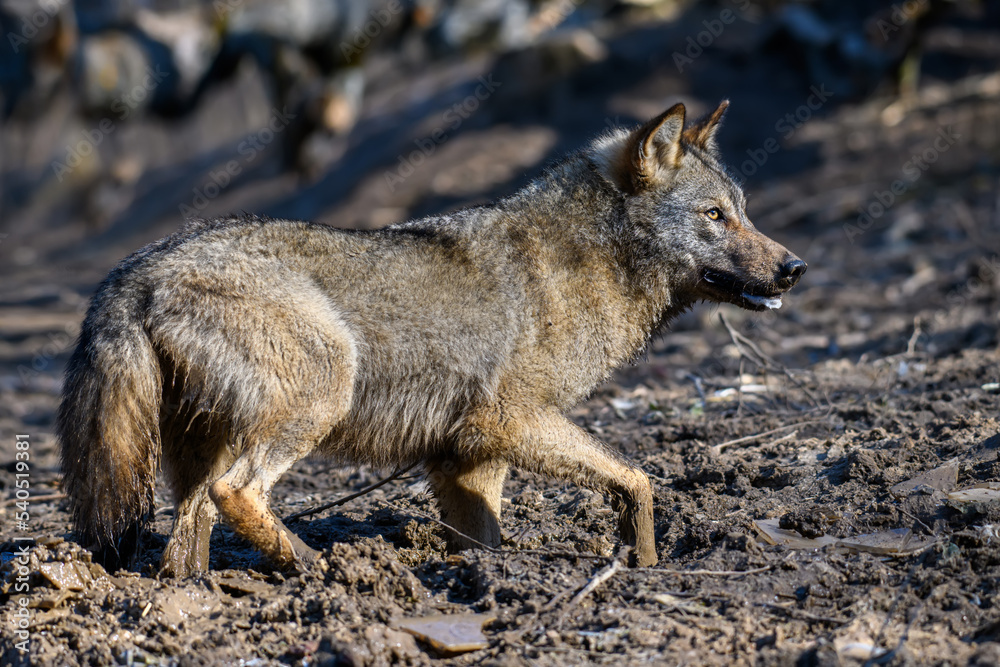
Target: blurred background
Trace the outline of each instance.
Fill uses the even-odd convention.
[[[779,314],[763,318],[732,311],[734,320],[790,363],[805,365],[832,358],[997,348],[1000,227],[1000,3],[977,0],[838,1],[518,0],[223,0],[205,1],[2,0],[0,18],[0,390],[18,405],[7,416],[49,426],[54,395],[87,301],[100,279],[127,253],[178,228],[184,219],[240,212],[315,220],[335,226],[371,228],[505,196],[535,177],[546,164],[612,125],[637,124],[680,100],[697,117],[726,97],[733,102],[720,139],[725,157],[745,183],[755,224],[810,262],[809,274]],[[702,326],[718,309],[704,308],[676,324],[679,332]],[[700,335],[656,350],[681,352],[686,364]],[[704,349],[705,364],[721,363]]]

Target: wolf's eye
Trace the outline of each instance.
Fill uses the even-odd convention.
[[[724,218],[724,214],[717,208],[712,208],[706,211],[705,210],[705,214],[710,220],[716,221],[720,220]]]

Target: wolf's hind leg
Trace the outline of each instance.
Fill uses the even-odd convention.
[[[318,361],[312,354],[294,359],[294,349],[283,349],[282,368],[274,371],[283,381],[279,395],[266,397],[265,410],[254,425],[241,429],[242,442],[240,455],[229,469],[210,486],[208,493],[226,523],[239,535],[250,542],[276,565],[283,568],[314,559],[318,554],[287,528],[270,509],[269,502],[273,485],[294,463],[308,455],[349,411],[352,399],[356,362],[346,331],[338,342],[328,339],[326,354]],[[324,331],[329,337],[336,332]]]
[[[164,431],[164,461],[168,482],[173,492],[176,508],[171,535],[161,560],[161,573],[168,576],[186,576],[196,572],[208,571],[209,566],[209,546],[212,530],[219,517],[219,512],[207,493],[211,484],[233,464],[234,456],[226,445],[228,433],[217,431],[213,434],[204,420],[199,423],[185,433],[171,433],[169,428]],[[171,420],[170,426],[174,429],[187,420],[180,414],[178,419]]]
[[[208,484],[205,484],[177,503],[175,516],[171,535],[161,560],[161,574],[168,576],[187,576],[194,573],[207,571],[209,567],[209,549],[211,533],[219,515],[217,508],[208,495]]]
[[[273,457],[241,456],[225,475],[211,485],[209,494],[227,524],[239,535],[250,542],[278,567],[288,568],[298,563],[313,561],[319,553],[309,547],[283,524],[271,510],[268,503],[272,487],[279,477],[299,459],[310,451],[313,443],[308,446],[289,450],[294,455],[280,459]]]
[[[263,258],[258,264],[236,267],[230,272],[210,273],[215,282],[207,288],[203,274],[195,272],[189,282],[163,291],[154,310],[163,321],[157,330],[159,346],[178,361],[178,376],[184,378],[185,389],[226,426],[225,448],[235,458],[225,471],[214,468],[205,485],[198,484],[182,514],[180,552],[186,544],[197,544],[215,515],[208,510],[205,522],[195,518],[195,512],[205,509],[204,495],[211,499],[225,523],[282,568],[316,554],[278,520],[269,507],[270,491],[281,475],[315,448],[350,411],[357,364],[356,341],[328,296],[315,282]],[[178,466],[190,466],[190,460],[179,458]],[[190,315],[192,301],[197,307],[197,317]]]
[[[490,547],[500,547],[502,535],[499,520],[503,487],[508,473],[508,465],[497,458],[482,462],[470,463],[459,463],[449,460],[438,460],[429,465],[428,478],[437,500],[443,521],[462,533]],[[453,550],[476,548],[481,546],[448,530],[447,537],[449,548]]]
[[[245,437],[241,454],[227,471],[210,486],[209,493],[223,519],[236,533],[250,542],[279,567],[286,568],[299,562],[311,560],[318,554],[287,528],[270,509],[269,500],[274,483],[296,462],[310,453],[349,410],[352,394],[354,368],[352,359],[345,357],[338,360],[340,368],[330,373],[309,374],[309,391],[296,391],[292,396],[284,395],[285,405],[278,409],[273,403],[269,412],[272,421],[251,430],[251,434]],[[307,375],[288,375],[302,379]]]

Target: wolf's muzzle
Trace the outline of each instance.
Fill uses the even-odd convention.
[[[777,282],[780,289],[789,289],[797,283],[807,270],[807,264],[793,255],[786,259],[785,263],[779,268],[780,273]]]

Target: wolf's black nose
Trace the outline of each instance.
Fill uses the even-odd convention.
[[[782,288],[787,289],[793,287],[807,270],[807,264],[798,258],[793,256],[780,267],[780,276],[778,283]]]

